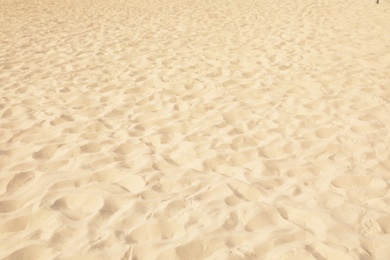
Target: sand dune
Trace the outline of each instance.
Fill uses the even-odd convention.
[[[66,0],[1,0],[0,5],[0,259],[294,259],[390,259],[390,42],[390,3],[384,0],[378,5],[372,0],[344,1],[196,0],[88,0],[84,1]]]

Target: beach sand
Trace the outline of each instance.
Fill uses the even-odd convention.
[[[277,0],[84,0],[0,0],[0,259],[28,259],[186,259],[337,259],[390,259],[390,1],[384,0],[379,5],[373,0]]]

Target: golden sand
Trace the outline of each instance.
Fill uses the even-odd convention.
[[[390,259],[390,1],[383,0],[379,5],[373,0],[251,0],[245,1],[229,0],[0,0],[0,259],[165,259],[169,260],[182,259],[300,259]]]

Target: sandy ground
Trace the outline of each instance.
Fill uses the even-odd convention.
[[[337,259],[390,259],[390,1],[382,0],[378,6],[374,0],[249,0],[245,1],[231,0],[0,0],[0,259],[196,259]]]

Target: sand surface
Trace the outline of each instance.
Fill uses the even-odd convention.
[[[384,0],[378,5],[372,0],[84,0],[0,0],[0,259],[168,259],[287,259],[337,259],[390,259],[390,1]]]

